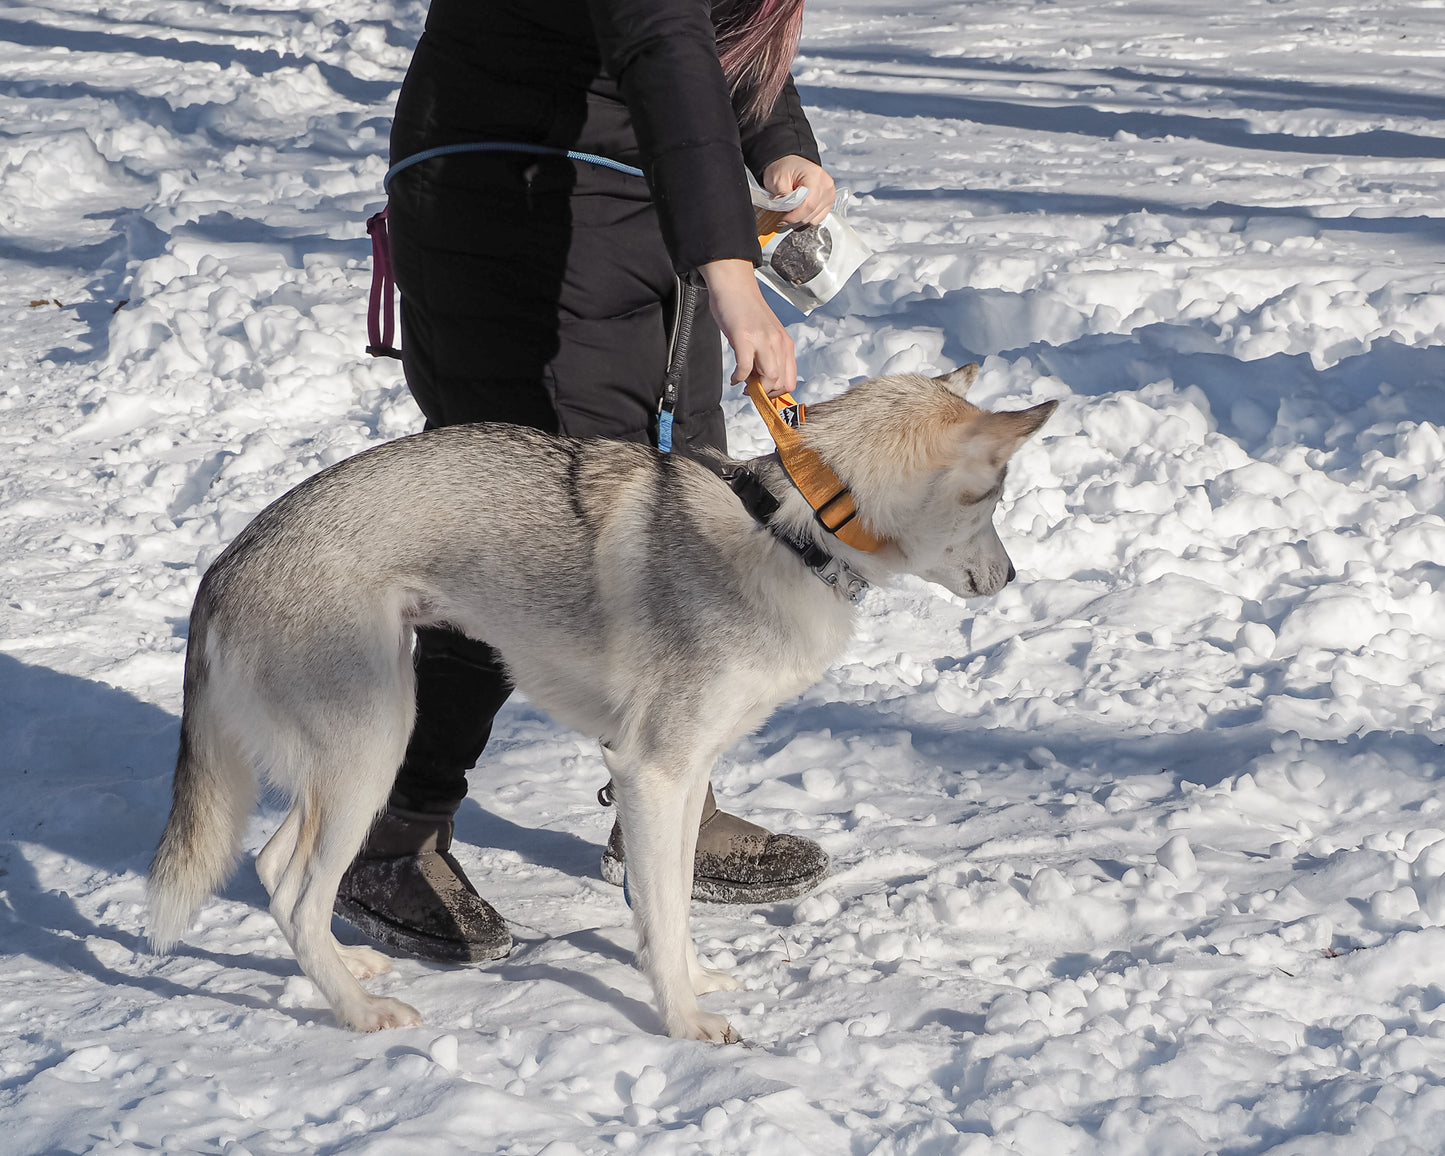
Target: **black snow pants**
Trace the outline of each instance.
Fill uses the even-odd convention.
[[[516,153],[448,155],[414,165],[396,176],[390,190],[392,253],[401,300],[403,363],[407,382],[430,428],[478,420],[512,422],[562,434],[653,443],[678,286],[644,179],[583,162]],[[418,630],[416,723],[392,797],[393,806],[433,813],[453,812],[467,793],[466,775],[487,743],[494,717],[513,689],[493,650],[448,628]],[[701,291],[674,428],[674,451],[691,457],[704,447],[726,451],[720,399],[723,379],[720,337]]]

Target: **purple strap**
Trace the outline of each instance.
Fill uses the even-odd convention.
[[[395,283],[392,264],[388,226],[389,206],[368,219],[366,226],[372,242],[372,278],[367,321],[369,342],[366,352],[373,356],[401,357],[401,353],[393,344],[395,333],[394,306]]]

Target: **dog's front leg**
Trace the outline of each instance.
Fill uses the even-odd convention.
[[[613,750],[607,752],[624,842],[627,888],[638,936],[638,963],[651,982],[666,1032],[672,1037],[726,1043],[740,1038],[723,1016],[701,1010],[697,1002],[695,985],[709,977],[698,963],[690,936],[689,911],[695,848],[710,764],[679,771],[675,764],[661,769],[654,760],[632,762]]]
[[[736,990],[741,986],[738,980],[726,971],[703,966],[698,959],[693,941],[690,934],[688,938],[689,958],[689,972],[694,993],[700,995],[718,991]]]

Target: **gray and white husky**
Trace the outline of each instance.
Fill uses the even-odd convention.
[[[419,1023],[418,1013],[402,1001],[370,995],[357,980],[390,969],[380,952],[337,943],[329,925],[338,884],[388,797],[414,722],[413,628],[443,622],[497,648],[518,688],[562,723],[600,739],[622,828],[640,960],[670,1036],[725,1042],[736,1038],[725,1017],[700,1009],[697,995],[736,986],[728,975],[700,966],[689,934],[689,899],[698,824],[712,766],[728,746],[816,680],[848,643],[859,590],[906,571],[967,597],[996,593],[1014,574],[991,520],[1009,457],[1054,411],[1053,401],[1020,412],[988,413],[963,400],[976,365],[933,379],[918,374],[875,378],[809,410],[802,437],[851,490],[863,523],[883,545],[866,554],[828,534],[772,454],[711,469],[634,444],[558,437],[507,425],[454,426],[402,438],[327,468],[265,508],[205,573],[191,615],[173,806],[149,877],[150,941],[162,952],[177,942],[202,902],[232,873],[260,775],[289,796],[293,808],[256,860],[273,914],[303,968],[345,1027],[363,1031]]]

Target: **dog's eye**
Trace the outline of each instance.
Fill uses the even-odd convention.
[[[974,505],[997,500],[1001,495],[1005,478],[1001,475],[996,483],[987,491],[981,494],[975,495],[966,492],[959,497],[960,504],[967,505]]]

